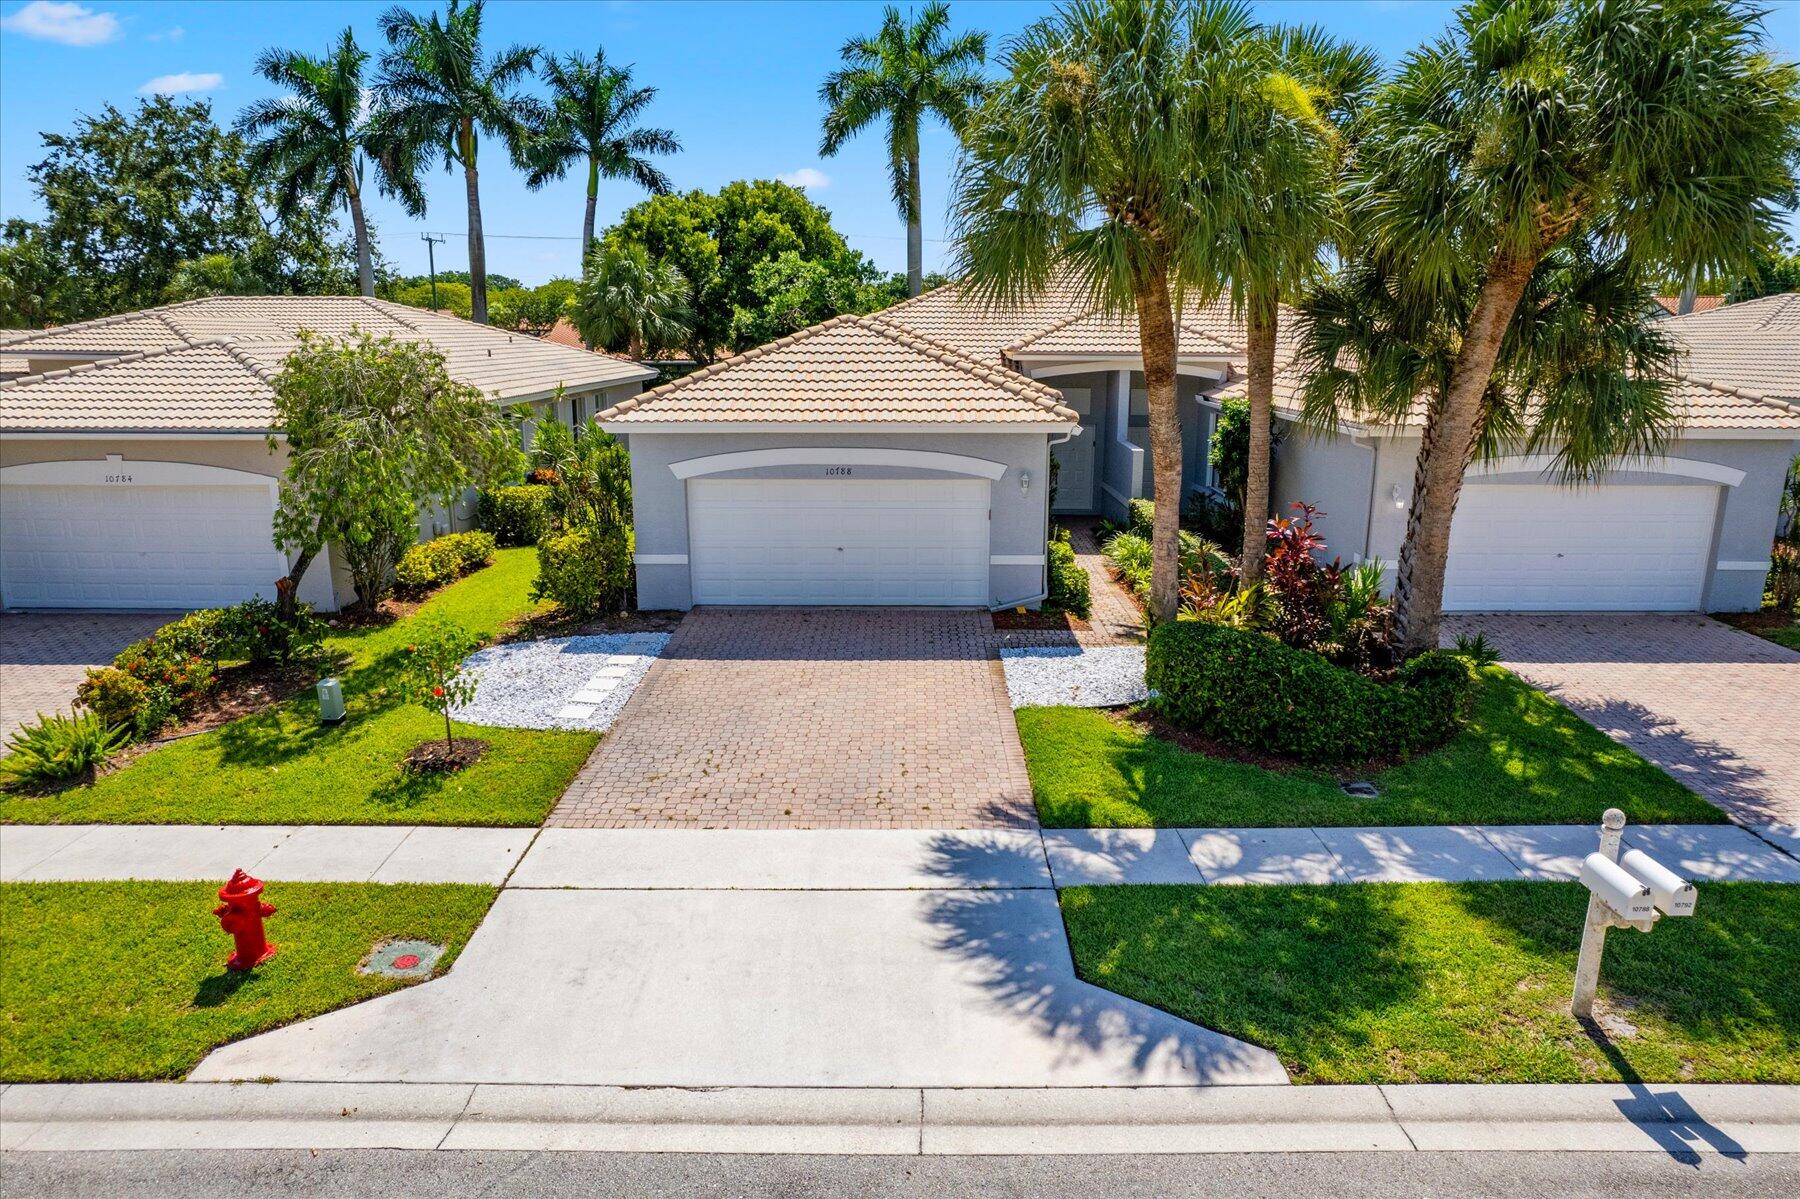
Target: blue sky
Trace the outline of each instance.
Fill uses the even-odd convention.
[[[675,130],[686,148],[664,164],[676,187],[713,189],[734,179],[779,176],[802,182],[854,245],[888,271],[904,268],[904,235],[888,193],[879,132],[866,133],[832,160],[818,157],[818,83],[836,64],[845,38],[878,28],[882,5],[874,2],[688,2],[684,0],[491,0],[485,34],[493,47],[524,41],[560,53],[604,46],[611,61],[635,64],[639,80],[660,90],[647,120]],[[117,0],[0,0],[0,216],[38,216],[26,171],[41,155],[40,130],[64,130],[108,101],[129,110],[141,92],[166,89],[212,100],[216,119],[227,124],[246,103],[275,90],[253,75],[252,62],[265,46],[284,46],[319,54],[346,24],[372,53],[383,48],[376,21],[388,0],[214,0],[128,3]],[[483,200],[490,270],[535,282],[576,271],[585,174],[578,172],[533,194],[495,146],[483,155]],[[1371,46],[1390,63],[1443,28],[1453,7],[1424,0],[1270,0],[1257,5],[1263,20],[1317,24]],[[450,235],[437,252],[440,269],[467,266],[460,178],[437,172],[428,179],[430,210],[416,221],[383,199],[370,204],[383,254],[403,273],[425,271],[424,230]],[[925,140],[926,267],[942,262],[945,200],[955,144],[942,128],[932,128]],[[954,0],[953,26],[988,30],[991,59],[1007,37],[1054,8],[1049,3]],[[1800,58],[1800,4],[1778,3],[1768,24],[1782,53]],[[629,183],[602,183],[599,220],[605,225],[641,196]]]

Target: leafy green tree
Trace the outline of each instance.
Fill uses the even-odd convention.
[[[1255,27],[1244,5],[1173,0],[1073,0],[1053,17],[1030,26],[1010,44],[1002,61],[1008,76],[996,84],[965,130],[965,158],[951,206],[960,239],[960,265],[976,297],[1004,303],[1037,293],[1059,278],[1070,280],[1108,313],[1136,315],[1150,409],[1151,455],[1155,495],[1168,498],[1155,506],[1149,612],[1157,623],[1176,618],[1180,577],[1178,541],[1182,471],[1181,429],[1176,389],[1175,306],[1208,302],[1223,288],[1227,264],[1219,246],[1229,230],[1245,226],[1243,188],[1215,186],[1222,146],[1236,145],[1237,98],[1248,94],[1256,69],[1246,50]]]
[[[1592,247],[1590,257],[1619,253],[1624,277],[1737,275],[1777,237],[1777,208],[1795,198],[1794,166],[1800,150],[1800,75],[1770,52],[1756,11],[1724,0],[1479,0],[1462,8],[1449,32],[1407,59],[1398,77],[1376,94],[1347,190],[1356,246],[1390,279],[1403,303],[1437,316],[1457,311],[1448,328],[1455,356],[1445,388],[1429,409],[1396,585],[1395,626],[1406,652],[1426,651],[1437,643],[1451,526],[1465,470],[1479,450],[1491,390],[1509,333],[1541,265],[1564,247]],[[1566,447],[1564,472],[1583,477],[1605,467],[1612,437]]]
[[[464,661],[481,646],[480,639],[460,625],[444,617],[428,614],[416,625],[413,639],[407,646],[402,671],[406,694],[411,701],[441,716],[444,722],[446,752],[455,753],[451,715],[453,707],[471,702],[475,696],[478,676],[464,670]]]
[[[255,62],[258,75],[287,91],[282,97],[256,100],[238,117],[237,130],[251,141],[249,156],[251,171],[274,182],[280,212],[288,217],[306,203],[346,208],[352,221],[361,295],[374,296],[374,253],[363,205],[364,169],[369,150],[376,147],[377,126],[371,118],[362,72],[369,55],[356,44],[352,30],[346,27],[327,56],[317,58],[292,50],[266,49]],[[399,198],[410,215],[423,215],[425,205],[414,167],[397,154],[387,160],[400,169],[383,173],[382,191]]]
[[[489,290],[518,289],[524,284],[518,278],[496,273],[488,273],[486,277]],[[469,288],[472,276],[466,271],[442,270],[436,273],[436,280],[440,286],[446,283],[457,283]],[[390,286],[411,286],[430,283],[431,276],[423,274],[404,276],[394,276],[389,279]]]
[[[588,271],[578,286],[572,304],[572,320],[587,345],[606,347],[622,346],[630,357],[641,360],[652,352],[682,345],[690,335],[689,283],[672,263],[652,259],[643,245],[626,243],[599,245],[590,257]]]
[[[584,260],[592,245],[600,179],[630,179],[649,192],[660,195],[669,192],[669,179],[647,156],[680,152],[680,142],[669,129],[639,127],[636,122],[657,94],[655,87],[635,86],[631,68],[608,65],[603,48],[597,48],[592,59],[575,52],[563,57],[547,56],[541,70],[551,92],[550,113],[543,132],[532,142],[527,187],[536,190],[563,176],[572,165],[584,161],[587,167],[586,198],[581,245]]]
[[[949,4],[933,0],[912,20],[891,5],[885,9],[881,30],[875,35],[849,38],[840,51],[844,66],[830,74],[820,88],[820,97],[827,107],[820,148],[821,156],[834,157],[849,139],[880,119],[887,119],[887,152],[892,195],[906,224],[908,294],[918,295],[922,287],[920,125],[927,116],[934,116],[959,133],[982,94],[987,37],[982,31],[949,36]]]
[[[291,554],[289,573],[278,585],[278,599],[283,616],[293,612],[297,588],[309,564],[333,540],[366,554],[392,542],[393,532],[428,503],[448,504],[465,489],[515,477],[523,467],[514,418],[475,388],[450,377],[441,353],[426,344],[365,336],[335,341],[302,330],[299,345],[274,380],[276,418],[269,444],[284,436],[288,452],[274,523],[275,544]]]
[[[1784,240],[1782,246],[1774,250],[1759,252],[1754,256],[1749,270],[1725,291],[1725,303],[1734,303],[1749,299],[1800,291],[1800,252],[1791,240]]]
[[[211,296],[246,295],[264,294],[261,284],[247,260],[238,254],[216,253],[180,263],[164,293],[164,298],[172,302]]]
[[[0,235],[0,328],[39,328],[63,319],[63,314],[85,307],[72,293],[78,284],[58,250],[35,224],[15,218],[7,221]]]
[[[766,343],[845,312],[870,312],[904,297],[904,291],[895,297],[872,264],[857,253],[833,260],[808,260],[795,251],[786,251],[773,259],[757,263],[752,269],[751,288],[759,299],[755,307],[736,309],[732,324],[732,342],[743,347]]]
[[[470,319],[472,308],[472,294],[468,283],[455,281],[447,282],[440,280],[434,290],[430,282],[416,282],[388,288],[385,297],[394,302],[432,311],[434,293],[438,309],[466,319]]]
[[[515,90],[530,74],[539,50],[517,45],[490,56],[484,53],[481,39],[485,0],[447,0],[446,13],[423,18],[401,7],[389,8],[379,21],[390,48],[381,58],[376,134],[383,170],[396,182],[420,167],[440,160],[447,169],[462,168],[467,206],[472,321],[488,322],[486,261],[479,188],[478,150],[481,135],[502,139],[516,167],[526,168],[525,151],[533,129],[543,121],[542,105]]]
[[[570,314],[577,284],[574,280],[564,278],[552,280],[535,288],[513,288],[496,290],[492,295],[491,320],[496,327],[519,330],[540,337],[549,332],[559,318]]]

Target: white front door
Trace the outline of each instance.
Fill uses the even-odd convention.
[[[1081,430],[1078,436],[1051,447],[1051,452],[1057,465],[1057,490],[1052,512],[1093,512],[1097,507],[1094,494],[1096,453],[1099,433],[1091,418],[1092,391],[1088,388],[1067,387],[1061,389],[1065,404],[1080,415]]]
[[[1451,534],[1444,606],[1449,611],[1687,611],[1700,609],[1708,567],[1719,489],[1708,486],[1618,484],[1571,489],[1548,484],[1469,483],[1461,494]]]
[[[985,479],[942,478],[903,480],[690,479],[688,495],[689,563],[695,604],[982,606],[989,604],[989,513],[991,484]]]
[[[276,580],[286,572],[286,559],[271,544],[272,490],[267,484],[195,484],[151,485],[23,483],[0,486],[0,597],[8,607],[148,609],[183,609],[229,604],[257,595],[274,599]]]

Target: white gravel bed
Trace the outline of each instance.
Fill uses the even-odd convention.
[[[1015,709],[1028,706],[1116,707],[1137,703],[1147,698],[1145,649],[1141,646],[1093,647],[1038,647],[1004,648],[1000,650],[1011,704]]]
[[[565,637],[507,643],[480,650],[464,662],[465,669],[478,675],[474,701],[453,711],[455,718],[469,723],[512,728],[607,730],[642,678],[670,640],[668,633],[631,633]]]

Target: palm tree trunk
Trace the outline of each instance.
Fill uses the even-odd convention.
[[[348,205],[352,221],[358,268],[360,294],[365,297],[373,297],[375,293],[372,265],[372,251],[368,229],[359,188],[351,181],[347,188]]]
[[[1240,564],[1240,584],[1246,588],[1259,582],[1262,575],[1267,538],[1266,529],[1270,509],[1272,400],[1278,313],[1277,301],[1273,291],[1253,290],[1248,301],[1247,326],[1248,385],[1247,392],[1249,445],[1243,511],[1243,535]]]
[[[1152,578],[1149,608],[1153,624],[1173,620],[1177,613],[1180,584],[1179,533],[1182,444],[1176,384],[1176,339],[1166,266],[1158,264],[1138,273],[1135,290],[1149,409],[1153,488],[1156,499],[1152,531]]]
[[[1394,598],[1394,628],[1403,653],[1409,655],[1437,647],[1448,556],[1448,542],[1465,470],[1473,458],[1481,430],[1484,399],[1504,336],[1535,266],[1535,255],[1499,253],[1492,259],[1462,342],[1446,392],[1430,423],[1415,474],[1413,505],[1398,567]]]
[[[468,215],[469,265],[471,296],[471,320],[478,324],[488,324],[487,287],[485,264],[485,245],[482,227],[476,154],[476,141],[473,128],[465,122],[461,135]]]
[[[589,161],[589,171],[578,277],[585,275],[587,259],[593,243],[599,176],[599,160],[591,155]]]
[[[908,179],[907,248],[907,283],[909,296],[918,296],[922,290],[922,249],[920,160],[916,136],[907,158]]]

